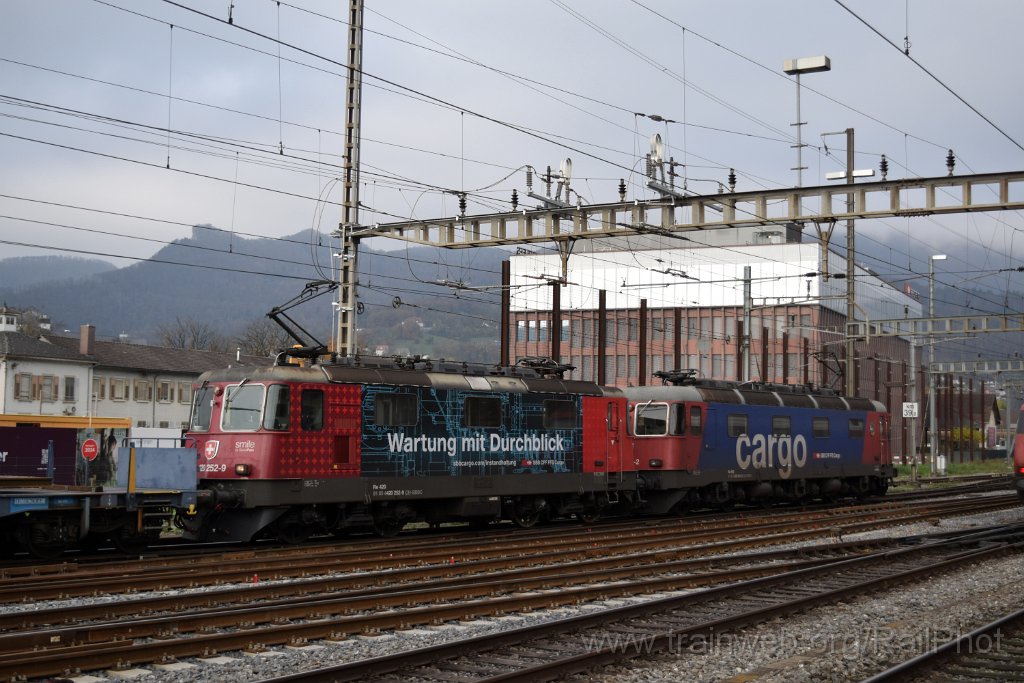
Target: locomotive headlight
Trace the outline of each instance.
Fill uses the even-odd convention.
[[[251,471],[251,466],[248,464],[236,464],[234,469],[236,476],[249,476]]]

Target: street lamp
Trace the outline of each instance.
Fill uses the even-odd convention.
[[[797,187],[802,187],[802,150],[803,146],[802,139],[802,127],[805,123],[801,121],[800,106],[800,95],[801,91],[800,80],[800,74],[830,71],[831,67],[830,58],[823,55],[822,56],[788,59],[784,61],[783,71],[787,74],[796,76],[796,108],[797,120],[794,124],[797,129],[797,168],[798,179]]]
[[[929,361],[928,379],[929,395],[929,431],[930,437],[929,450],[932,477],[938,474],[939,459],[937,455],[938,440],[936,422],[935,377],[933,367],[935,362],[934,351],[934,265],[935,261],[948,259],[944,253],[930,256],[929,263]]]

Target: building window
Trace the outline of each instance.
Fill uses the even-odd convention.
[[[517,320],[516,341],[523,342],[527,341],[526,326],[526,322],[522,320],[518,321]]]
[[[178,382],[178,403],[190,404],[192,400],[192,385],[188,382]]]
[[[63,396],[64,401],[68,402],[72,402],[76,400],[75,392],[76,382],[76,377],[64,377],[64,381],[63,385],[64,389]]]
[[[134,382],[133,395],[135,400],[141,402],[148,402],[152,401],[153,395],[153,385],[149,380],[141,379],[136,379]]]
[[[32,392],[32,400],[48,401],[57,401],[59,397],[59,389],[60,385],[58,376],[46,375],[42,375],[33,377]]]
[[[144,428],[149,426],[148,425],[147,421],[143,420],[138,420],[136,423],[136,427]]]
[[[106,378],[102,377],[94,376],[92,382],[92,400],[104,400],[106,397]]]
[[[126,401],[128,398],[128,380],[125,378],[110,378],[110,398],[114,401]]]
[[[171,424],[167,421],[160,421],[158,427],[159,425],[159,428],[165,429],[169,428],[169,424]]]
[[[166,403],[173,402],[174,398],[174,391],[175,383],[170,381],[160,381],[157,386],[157,399],[159,402]]]
[[[22,400],[31,400],[33,391],[33,378],[31,374],[25,373],[20,373],[15,376],[15,398]]]

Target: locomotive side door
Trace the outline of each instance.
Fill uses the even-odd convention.
[[[864,445],[863,462],[875,464],[887,464],[891,461],[889,457],[889,438],[887,420],[885,413],[868,413],[866,417],[867,429]]]
[[[607,457],[604,471],[621,475],[622,467],[622,438],[623,410],[624,406],[610,399],[607,404],[606,419],[606,437]]]
[[[623,399],[585,396],[583,400],[583,421],[584,439],[583,472],[599,472],[617,475],[621,472],[623,464],[623,424],[625,405]]]

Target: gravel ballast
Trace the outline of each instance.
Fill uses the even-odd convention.
[[[880,593],[877,597],[859,599],[723,635],[715,640],[684,643],[673,652],[647,655],[623,665],[610,666],[568,679],[577,683],[589,682],[616,683],[671,681],[763,681],[773,683],[796,681],[856,681],[1020,607],[1018,580],[1024,573],[1024,555],[1015,555]],[[146,682],[196,683],[215,679],[228,682],[251,681],[462,639],[535,624],[616,605],[652,599],[645,597],[556,610],[354,638],[338,642],[316,642],[305,648],[276,647],[259,654],[230,653],[211,662],[193,659],[184,660],[185,668],[141,667],[131,680]],[[1024,520],[1024,507],[1005,511],[917,524],[843,537],[844,541],[960,530]],[[90,672],[91,676],[109,680],[118,680],[108,672]]]

